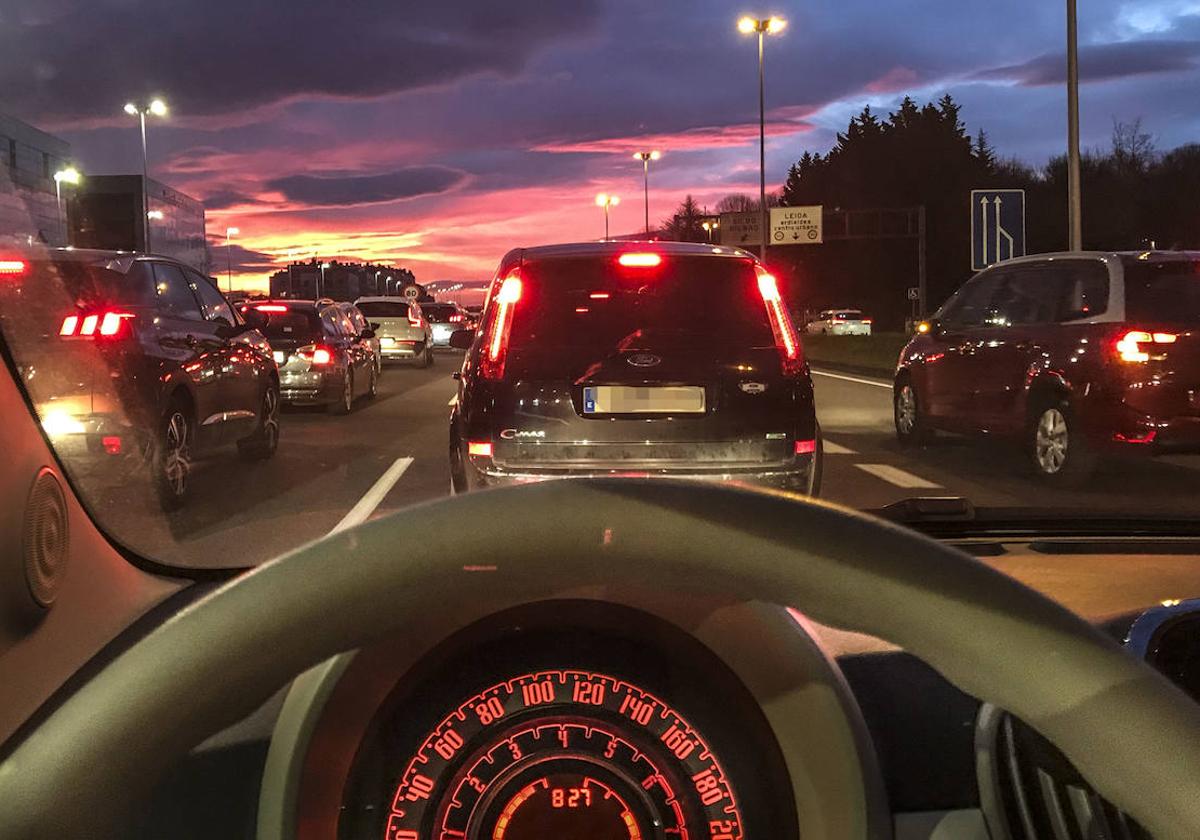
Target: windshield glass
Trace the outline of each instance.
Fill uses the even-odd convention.
[[[713,482],[807,495],[929,526],[914,497],[954,497],[972,523],[1006,521],[1018,528],[1200,529],[1200,70],[1195,2],[1079,4],[1079,155],[1070,154],[1063,8],[1028,0],[1008,4],[784,3],[760,21],[716,4],[367,4],[246,4],[235,13],[199,1],[93,3],[6,3],[0,17],[0,335],[6,360],[65,475],[106,534],[131,554],[178,567],[249,567],[340,529],[422,502],[521,482],[617,475]]]
[[[614,260],[570,259],[536,259],[521,266],[524,283],[522,300],[513,319],[512,346],[552,352],[564,346],[611,347],[638,333],[668,334],[673,341],[693,346],[773,346],[772,332],[750,260],[685,258],[668,258],[653,268],[624,268]]]

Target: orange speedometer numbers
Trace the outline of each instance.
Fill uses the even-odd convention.
[[[594,672],[554,669],[519,675],[477,693],[446,714],[409,758],[395,790],[383,840],[541,840],[548,837],[599,840],[645,840],[662,837],[684,840],[742,840],[742,821],[731,785],[703,736],[666,702],[624,679]]]

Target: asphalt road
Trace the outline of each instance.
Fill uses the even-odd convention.
[[[244,464],[233,451],[198,466],[191,501],[183,511],[167,516],[160,512],[146,494],[106,495],[93,507],[112,535],[138,553],[168,562],[210,567],[255,564],[346,526],[448,493],[449,484],[446,450],[449,403],[457,390],[450,374],[459,367],[459,354],[447,351],[427,370],[398,366],[385,369],[377,400],[360,402],[348,417],[336,417],[316,409],[288,410],[284,414],[281,445],[275,459],[261,464]],[[1125,513],[1143,510],[1199,514],[1196,490],[1200,485],[1200,458],[1117,464],[1104,470],[1083,490],[1067,492],[1040,487],[1028,477],[1019,454],[1009,445],[944,437],[921,449],[900,449],[892,431],[890,389],[885,381],[821,370],[813,375],[826,449],[823,497],[858,508],[875,508],[915,495],[964,495],[980,507],[1069,507]],[[988,560],[1076,609],[1096,619],[1164,598],[1200,596],[1200,563],[1178,556],[1153,559],[1074,557]]]

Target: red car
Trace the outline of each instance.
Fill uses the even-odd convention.
[[[894,382],[894,419],[901,444],[919,443],[935,430],[1003,436],[1019,439],[1036,476],[1051,482],[1069,484],[1085,479],[1101,454],[1200,453],[1200,252],[1081,252],[1040,255],[1005,261],[974,276],[931,318],[901,352]]]

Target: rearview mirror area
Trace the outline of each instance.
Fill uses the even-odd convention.
[[[456,349],[467,350],[472,346],[475,336],[475,330],[461,329],[453,332],[450,337],[450,346]]]

